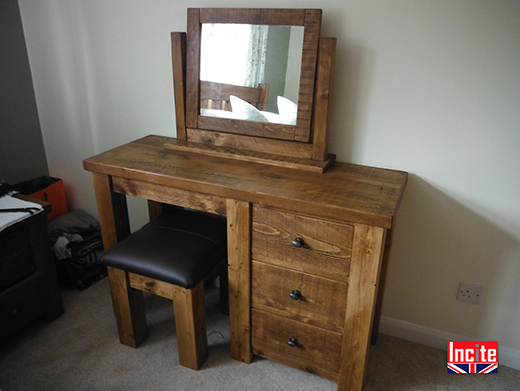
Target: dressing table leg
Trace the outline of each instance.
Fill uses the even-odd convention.
[[[142,292],[132,289],[129,284],[128,275],[124,271],[112,268],[108,268],[111,291],[115,314],[121,343],[135,348],[147,337],[147,329]],[[130,230],[126,197],[127,196],[113,192],[112,180],[110,176],[93,173],[94,186],[105,252],[129,234]]]
[[[230,331],[231,345],[231,358],[248,363],[252,362],[251,341],[251,315],[250,305],[251,299],[250,278],[251,272],[250,268],[251,228],[251,212],[250,203],[228,199],[227,204],[228,239],[228,260]]]
[[[362,391],[368,358],[368,352],[370,345],[371,330],[377,293],[385,236],[385,229],[361,224],[355,224],[349,281],[349,291],[347,297],[347,309],[345,317],[340,369],[338,383],[338,391]]]

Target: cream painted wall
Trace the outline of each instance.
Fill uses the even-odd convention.
[[[263,7],[318,7],[323,9],[323,35],[338,37],[329,148],[342,161],[406,170],[411,177],[397,218],[383,310],[385,316],[433,329],[477,339],[500,341],[500,346],[520,350],[520,304],[519,295],[520,265],[520,1],[445,0],[427,1],[405,0],[312,1],[267,0],[255,5]],[[81,160],[146,134],[175,135],[169,38],[170,31],[185,31],[187,6],[249,7],[250,1],[92,0],[19,0],[44,140],[51,175],[64,178],[72,205],[96,213],[90,174],[82,171]],[[455,301],[459,281],[484,285],[483,300],[479,306]],[[143,203],[131,206],[136,224],[144,219]]]

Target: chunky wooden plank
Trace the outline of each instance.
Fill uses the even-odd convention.
[[[309,274],[297,272],[284,268],[274,266],[252,260],[252,306],[259,309],[305,323],[339,332],[343,331],[347,291],[347,284],[333,280],[319,277]],[[289,296],[295,290],[301,293],[301,297],[295,300]]]
[[[301,216],[257,206],[253,206],[252,240],[252,253],[253,259],[288,268],[341,281],[348,281],[353,233],[353,226]],[[305,245],[299,249],[291,243],[298,237],[304,239]]]
[[[204,308],[204,281],[201,281],[196,288],[189,290],[178,286],[172,285],[174,291],[173,298],[174,313],[178,348],[179,360],[180,364],[189,368],[196,370],[200,368],[208,356],[207,349],[207,333]]]
[[[172,59],[172,67],[174,86],[174,100],[175,104],[177,139],[186,140],[186,114],[185,109],[186,105],[185,98],[186,94],[185,81],[186,59],[186,33],[178,32],[172,32],[171,35]]]
[[[130,229],[126,199],[124,195],[114,193],[112,182],[112,178],[106,175],[99,174],[94,172],[93,175],[94,186],[98,211],[99,220],[102,232],[102,236],[105,252],[119,241],[130,234]]]
[[[226,212],[226,199],[221,197],[196,192],[173,188],[141,181],[133,181],[123,178],[114,178],[114,190],[120,193],[142,198],[162,203],[170,204],[225,216]]]
[[[129,283],[132,288],[171,300],[173,300],[174,292],[173,285],[153,278],[133,273],[128,273]]]
[[[197,121],[197,128],[205,130],[212,130],[236,134],[242,134],[252,136],[268,138],[284,140],[294,140],[296,127],[292,125],[278,124],[277,123],[261,122],[213,117],[199,115]]]
[[[86,160],[82,163],[86,170],[109,175],[213,195],[266,205],[293,212],[338,221],[369,224],[390,229],[409,175],[405,172],[344,163],[336,163],[323,174],[207,156],[185,152],[168,151],[164,150],[164,143],[173,139],[157,136],[148,136]]]
[[[200,19],[201,23],[234,23],[249,24],[272,25],[298,25],[303,26],[305,22],[305,9],[284,9],[280,8],[274,9],[252,8],[202,8],[200,11]]]
[[[228,244],[228,260],[230,331],[231,357],[238,360],[248,363],[252,362],[251,341],[251,321],[250,317],[251,311],[250,307],[251,297],[250,279],[251,275],[250,266],[250,228],[251,220],[250,203],[228,199],[227,204]]]
[[[120,342],[125,345],[136,348],[147,338],[147,327],[142,292],[136,291],[130,288],[127,274],[123,271],[109,267],[108,272],[114,311],[117,323]],[[94,173],[93,176],[99,219],[105,251],[130,234],[129,222],[125,196],[113,192],[112,182],[109,176]]]
[[[333,78],[333,71],[335,60],[336,38],[321,38],[320,41],[318,55],[318,64],[316,82],[313,121],[313,159],[319,160],[323,160],[327,159],[329,115],[329,108],[331,100],[331,94]]]
[[[197,153],[205,155],[257,163],[289,168],[320,173],[324,172],[333,162],[336,157],[331,155],[331,159],[324,161],[318,161],[310,159],[304,159],[285,156],[268,153],[250,151],[234,148],[217,146],[205,144],[197,144],[190,142],[184,142],[180,140],[173,140],[164,144],[165,149],[177,151],[183,151]]]
[[[188,127],[197,128],[197,122],[199,110],[199,84],[200,62],[200,37],[201,33],[200,20],[200,9],[189,8],[187,14],[187,42],[186,65],[186,126]]]
[[[300,81],[298,107],[297,122],[295,132],[295,141],[306,142],[310,142],[311,123],[317,62],[318,45],[320,36],[322,11],[318,9],[308,9],[305,13],[305,23]]]
[[[117,322],[119,338],[121,343],[130,347],[137,348],[146,338],[148,334],[144,304],[143,293],[138,290],[132,289],[129,282],[128,275],[125,271],[116,268],[108,267],[109,281],[115,317]]]
[[[200,129],[195,129],[187,128],[187,141],[195,143],[240,149],[255,152],[261,152],[290,157],[305,159],[311,159],[313,152],[313,146],[310,144],[289,142],[291,141],[278,140],[242,135],[234,135],[224,132],[208,131]]]
[[[252,309],[252,339],[253,353],[292,366],[296,368],[334,380],[338,378],[341,344],[341,334],[288,319],[259,310]],[[290,347],[287,343],[292,336],[298,339],[298,346]]]
[[[377,298],[374,311],[374,318],[372,327],[371,342],[372,345],[375,345],[378,337],[381,317],[382,307],[386,282],[386,278],[389,258],[390,254],[392,239],[392,229],[388,229],[386,232],[383,255],[377,292]]]
[[[338,391],[362,391],[363,384],[367,363],[373,317],[380,272],[381,262],[385,237],[385,229],[366,225],[355,224],[351,268],[351,277],[349,283],[349,293],[347,297],[347,307],[342,345],[340,376],[338,382]]]

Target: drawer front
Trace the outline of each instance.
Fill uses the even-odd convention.
[[[341,334],[330,331],[258,310],[252,309],[252,341],[253,353],[266,358],[309,372],[337,381],[339,369],[342,338]],[[290,338],[296,338],[297,342],[292,348],[289,344]]]
[[[252,253],[253,259],[276,265],[281,266],[308,273],[343,281],[348,281],[353,234],[353,226],[301,216],[260,207],[254,205],[252,220]],[[295,247],[292,242],[297,238],[301,238],[304,242],[303,246]]]
[[[252,307],[257,308],[302,322],[334,330],[341,332],[343,327],[347,294],[347,284],[342,282],[315,276],[259,262],[253,260],[252,265]]]
[[[25,225],[10,232],[4,233],[0,238],[0,289],[3,289],[11,285],[23,277],[28,275],[35,270],[35,264],[32,249],[27,230],[27,226]]]
[[[29,277],[8,289],[0,294],[0,339],[24,326],[44,314],[47,310],[46,303],[47,296],[43,276],[41,273],[34,273]]]

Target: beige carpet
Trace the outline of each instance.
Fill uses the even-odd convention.
[[[334,382],[258,357],[249,366],[229,358],[229,329],[226,318],[218,310],[218,289],[210,288],[206,297],[208,329],[209,357],[200,371],[193,371],[178,365],[172,307],[168,300],[146,295],[149,330],[150,337],[136,350],[119,344],[108,287],[106,279],[82,292],[64,291],[65,314],[50,324],[38,321],[0,345],[0,390],[5,391],[34,391],[153,390],[204,390],[227,391],[235,390],[258,391],[270,390],[299,391],[337,390]],[[402,390],[466,390],[470,391],[507,390],[520,390],[520,372],[501,366],[498,374],[480,375],[455,375],[446,373],[446,355],[444,351],[419,345],[380,334],[378,342],[372,349],[364,389],[369,391]]]

